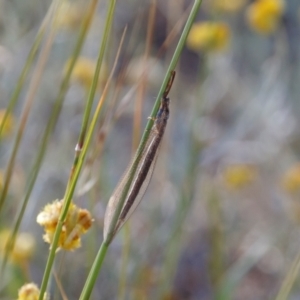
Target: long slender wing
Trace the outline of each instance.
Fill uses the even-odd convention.
[[[164,133],[169,115],[169,98],[167,97],[172,85],[175,75],[175,71],[172,71],[166,88],[161,101],[161,105],[156,117],[156,121],[152,128],[148,139],[135,169],[133,169],[133,164],[136,160],[136,156],[129,166],[124,174],[125,174],[115,190],[109,201],[104,220],[104,240],[113,231],[112,237],[114,236],[121,226],[126,222],[141,200],[150,181],[154,168],[159,146]],[[133,178],[123,204],[115,226],[112,229],[113,218],[116,212],[119,208],[124,189],[128,181],[132,176],[132,172],[134,172]]]
[[[133,161],[135,160],[135,156],[130,163],[120,181],[109,200],[104,219],[104,238],[106,238],[112,221],[113,216],[118,205],[124,188],[129,178],[132,167]],[[146,176],[145,180],[142,182],[138,192],[131,206],[128,210],[124,218],[119,219],[115,228],[115,234],[130,216],[141,200],[150,181],[153,172],[156,156],[150,167]],[[146,144],[140,160],[138,164],[130,187],[122,208],[120,216],[124,214],[124,207],[128,207],[128,200],[132,194],[133,189],[137,187],[136,186],[137,178],[141,171],[145,163],[145,156],[147,156],[147,150],[153,141],[154,135],[151,133]]]

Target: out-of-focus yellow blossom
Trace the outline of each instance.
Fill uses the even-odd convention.
[[[59,240],[58,247],[67,250],[73,250],[81,246],[81,235],[87,232],[87,231],[91,226],[93,221],[91,215],[87,210],[79,208],[74,204],[72,203],[69,208],[66,219],[63,225],[61,234]],[[44,239],[47,243],[51,244],[53,240],[60,213],[63,206],[63,200],[56,200],[52,203],[46,205],[43,211],[38,214],[37,219],[37,223],[44,227],[45,232]]]
[[[274,32],[278,27],[282,16],[284,11],[284,4],[283,0],[257,0],[250,5],[247,10],[247,18],[249,26],[255,31],[261,34],[267,35]]]
[[[15,263],[21,263],[26,261],[30,259],[32,256],[34,252],[35,248],[35,240],[33,236],[29,233],[27,233],[23,232],[18,234],[15,240],[15,243],[13,248],[9,253],[9,259]],[[0,232],[0,253],[3,255],[8,242],[11,236],[11,231],[6,229]]]
[[[95,71],[96,67],[96,62],[88,58],[83,57],[79,57],[75,64],[71,77],[71,80],[78,82],[86,89],[88,90],[92,84]],[[101,88],[104,84],[107,78],[108,71],[107,68],[103,62],[102,64],[98,81],[98,88]],[[70,59],[66,64],[64,70],[65,68],[65,73],[70,64]]]
[[[233,164],[235,165],[230,165],[225,168],[222,173],[225,184],[230,188],[235,189],[240,189],[250,184],[255,179],[256,175],[256,171],[254,167],[250,165],[242,164]]]
[[[289,169],[287,171],[284,175],[282,179],[282,185],[285,190],[290,193],[296,193],[300,191],[300,164],[296,164]]]
[[[246,4],[246,0],[213,0],[212,5],[214,10],[227,13],[233,13],[237,12]]]
[[[57,28],[75,29],[78,28],[82,21],[84,16],[84,10],[82,6],[78,3],[67,1],[69,0],[64,0],[60,5],[58,11],[56,15],[55,24]]]
[[[230,30],[227,24],[219,22],[200,22],[202,23],[197,23],[193,25],[187,39],[187,47],[195,51],[220,51],[224,50],[227,46],[230,39]]]
[[[37,285],[33,283],[29,283],[24,285],[19,289],[18,295],[18,299],[16,300],[38,300],[40,293],[40,291]],[[47,295],[45,294],[43,298],[45,300],[47,299]]]
[[[12,134],[15,122],[15,120],[12,114],[8,114],[6,119],[1,133],[0,132],[0,137],[7,137],[11,135]],[[2,123],[2,120],[3,122],[5,116],[6,110],[0,110],[0,127]]]

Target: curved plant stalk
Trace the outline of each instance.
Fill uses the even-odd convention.
[[[191,27],[199,10],[202,0],[195,0],[195,1],[186,24],[176,48],[159,92],[155,103],[145,129],[132,166],[128,180],[121,195],[119,203],[113,215],[111,225],[107,233],[106,237],[103,241],[98,252],[93,265],[91,269],[80,297],[80,300],[86,300],[90,298],[94,286],[99,272],[100,270],[113,235],[123,206],[138,165],[146,145],[154,120],[159,108],[161,99],[165,91],[171,75],[171,71],[175,69],[184,46]]]
[[[17,129],[17,133],[13,144],[13,148],[5,171],[5,175],[0,197],[0,213],[2,209],[8,192],[8,191],[13,170],[15,163],[15,161],[28,119],[33,103],[36,93],[39,87],[43,72],[47,62],[56,32],[53,26],[50,30],[48,37],[45,44],[42,48],[33,75],[26,97],[24,102],[25,102],[22,113],[21,113],[19,125]],[[59,1],[56,0],[54,3],[53,12],[55,13],[59,6]],[[47,21],[52,19],[51,18],[46,18]],[[21,92],[16,91],[16,95]],[[17,98],[14,99],[17,100]]]
[[[141,158],[138,163],[130,189],[125,199],[124,204],[119,215],[117,224],[115,225],[113,233],[111,236],[111,240],[128,219],[140,202],[150,181],[158,153],[158,149],[166,128],[169,115],[169,98],[167,97],[175,77],[175,71],[172,71],[170,79],[163,96],[161,100],[161,105],[155,119],[155,123],[151,131]],[[104,240],[106,240],[108,235],[111,231],[114,216],[117,209],[119,209],[120,195],[122,198],[122,193],[125,185],[126,185],[132,169],[132,165],[131,163],[117,186],[108,203],[104,219],[104,228],[103,230]]]
[[[122,300],[125,299],[126,286],[127,278],[127,267],[129,259],[130,245],[130,222],[127,222],[124,227],[123,234],[124,232],[124,244],[122,248],[122,262],[121,266],[119,283],[118,292],[118,300]]]
[[[216,292],[219,287],[224,274],[224,237],[222,217],[222,208],[220,198],[214,183],[212,183],[210,187],[209,197],[208,202],[208,213],[210,221],[209,222],[209,245],[210,249],[209,260],[209,272],[210,278],[214,293],[216,294]]]
[[[189,150],[187,156],[188,158],[186,166],[185,176],[182,184],[179,189],[180,196],[179,203],[177,207],[173,224],[171,227],[172,229],[169,235],[170,237],[166,247],[165,256],[165,262],[162,267],[160,285],[156,298],[161,299],[170,290],[170,284],[174,276],[182,244],[183,234],[183,225],[191,208],[191,205],[195,195],[195,189],[198,171],[198,160],[202,149],[202,145],[197,136],[196,137],[193,129],[202,111],[202,102],[198,100],[201,99],[201,86],[199,86],[191,106],[192,116],[189,128],[192,128],[189,135],[188,146]],[[201,82],[201,73],[197,76],[199,77],[198,81]]]
[[[145,95],[148,76],[146,70],[142,72],[141,80],[138,91],[135,106],[135,111],[133,123],[133,148],[134,152],[137,149],[140,135],[142,116],[143,100]],[[152,0],[150,5],[148,21],[147,30],[146,42],[145,49],[143,57],[143,66],[147,67],[148,63],[147,62],[149,57],[150,49],[153,37],[154,26],[156,10],[156,0]]]
[[[82,125],[77,144],[75,148],[75,156],[71,173],[69,177],[69,181],[67,186],[69,185],[72,179],[74,170],[75,170],[85,139],[88,127],[91,111],[96,90],[98,83],[99,76],[107,44],[109,36],[112,16],[113,16],[113,11],[112,14],[108,20],[105,30],[104,30],[99,53],[96,66],[92,84],[87,98],[87,104],[85,108]]]
[[[188,34],[201,4],[201,0],[196,0],[190,14],[173,56],[164,79],[160,90],[157,97],[153,108],[145,129],[139,146],[134,160],[129,171],[129,174],[127,182],[124,186],[122,193],[120,197],[119,203],[116,209],[106,236],[103,243],[109,244],[111,241],[114,234],[116,225],[117,225],[120,214],[130,187],[134,178],[138,165],[140,161],[146,145],[157,113],[159,108],[161,99],[165,91],[170,80],[171,75],[176,66],[183,48],[185,44]]]
[[[237,287],[240,282],[253,266],[255,266],[260,259],[269,251],[270,247],[274,244],[275,240],[270,240],[268,245],[266,245],[266,241],[264,237],[261,237],[254,242],[245,252],[238,260],[234,265],[229,268],[224,275],[221,283],[219,289],[214,292],[216,292],[215,299],[218,300],[230,300],[234,298],[233,294]],[[255,253],[255,255],[252,254]]]
[[[201,145],[192,133],[190,140],[190,150],[188,156],[189,158],[186,170],[186,174],[184,182],[181,188],[181,193],[179,205],[177,209],[176,215],[170,236],[169,242],[167,244],[167,248],[165,256],[166,257],[166,261],[163,267],[162,275],[162,279],[158,293],[157,299],[163,298],[163,296],[169,288],[170,279],[173,278],[175,270],[176,262],[177,262],[181,246],[182,238],[182,225],[185,220],[189,210],[191,206],[192,200],[194,197],[194,191],[196,183],[197,175],[198,159],[201,149]]]
[[[11,97],[9,103],[2,120],[0,126],[0,137],[8,116],[13,110],[15,107],[19,98],[22,88],[27,77],[29,71],[45,33],[46,27],[49,23],[55,10],[55,6],[59,1],[57,0],[52,2],[47,14],[44,19],[39,29],[29,53],[25,64],[17,81],[15,88]]]
[[[275,299],[276,300],[286,300],[291,292],[293,286],[296,280],[299,273],[300,267],[300,252],[299,252],[293,262],[281,286],[277,296]]]
[[[7,262],[7,258],[8,254],[14,245],[14,238],[18,231],[26,209],[29,199],[35,183],[42,164],[43,159],[46,152],[49,139],[52,132],[54,128],[60,113],[63,101],[66,94],[72,71],[80,52],[89,28],[98,0],[92,0],[91,4],[89,8],[83,21],[82,26],[79,33],[78,40],[74,49],[71,62],[65,74],[61,84],[57,98],[55,102],[54,108],[52,112],[50,117],[40,144],[39,151],[36,157],[36,159],[28,177],[29,178],[26,189],[25,195],[22,201],[22,206],[18,215],[13,231],[9,240],[5,251],[4,258],[2,262],[0,274],[4,271],[5,266]]]
[[[147,77],[147,72],[144,71],[142,74],[135,105],[135,111],[133,123],[133,133],[132,148],[134,152],[137,149],[140,136],[142,114],[143,100],[145,95],[146,89]],[[126,284],[127,278],[127,267],[129,255],[130,243],[130,223],[125,224],[123,239],[124,237],[124,243],[122,249],[122,265],[120,275],[119,287],[118,298],[120,300],[125,299]],[[149,57],[150,50],[151,44],[153,37],[154,24],[156,15],[156,4],[157,0],[152,0],[150,7],[148,21],[146,42],[144,55],[143,59],[144,63],[144,66],[147,66],[147,61]]]
[[[99,101],[95,112],[90,124],[86,139],[81,152],[78,158],[75,169],[72,173],[72,178],[69,183],[66,190],[64,198],[64,203],[58,222],[51,247],[46,266],[40,292],[39,300],[42,300],[45,292],[50,275],[51,271],[54,261],[58,243],[64,220],[65,220],[75,189],[85,158],[91,142],[94,130],[95,129],[98,117],[101,111],[108,92],[108,90],[117,62],[123,42],[126,30],[125,28],[120,44],[120,45],[113,68],[107,82],[102,95]],[[111,0],[106,22],[105,31],[110,31],[112,23],[115,7],[115,1],[112,1]]]

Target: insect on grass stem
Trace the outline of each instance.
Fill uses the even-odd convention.
[[[154,120],[154,123],[145,146],[139,160],[130,186],[116,224],[113,230],[112,238],[125,222],[126,222],[141,200],[150,181],[154,168],[159,146],[165,130],[169,116],[169,100],[168,95],[172,86],[175,76],[175,71],[172,71],[167,85],[162,97],[160,107]],[[124,174],[122,179],[116,188],[109,201],[104,220],[104,238],[106,238],[109,232],[114,214],[123,194],[123,190],[132,174],[133,161],[131,162]]]

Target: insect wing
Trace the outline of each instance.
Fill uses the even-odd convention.
[[[109,200],[105,214],[104,221],[104,230],[103,228],[104,239],[106,239],[108,234],[111,229],[110,228],[116,210],[121,199],[122,194],[128,180],[128,179],[132,173],[130,172],[135,172],[135,174],[125,199],[124,204],[121,210],[120,215],[122,215],[125,206],[127,206],[129,195],[130,195],[136,181],[137,181],[137,177],[140,172],[141,167],[143,164],[145,156],[150,145],[153,139],[153,133],[151,133],[146,144],[140,160],[135,170],[132,170],[132,166],[137,156],[134,157],[128,166],[122,178],[118,184]],[[126,221],[141,200],[151,178],[151,175],[153,172],[155,160],[152,164],[150,167],[147,175],[143,183],[137,196],[138,199],[134,199],[134,209],[129,208],[125,218],[122,220],[118,220],[114,230],[114,235]],[[140,200],[136,203],[135,205],[136,200]]]

